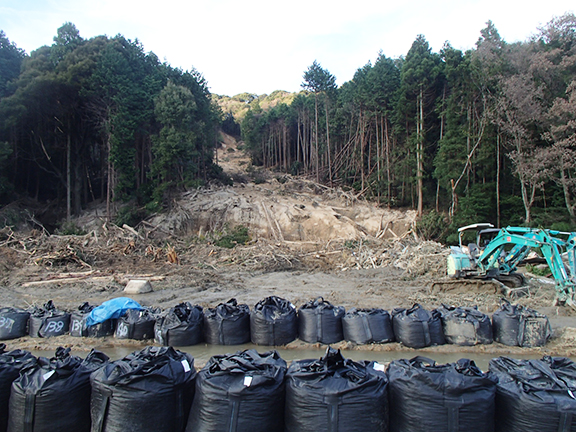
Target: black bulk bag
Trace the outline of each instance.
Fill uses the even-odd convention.
[[[275,350],[261,354],[252,349],[233,354],[213,356],[206,365],[198,374],[196,385],[196,392],[185,432],[284,432],[284,408],[286,363]]]
[[[178,351],[171,347],[150,347],[130,354],[122,359],[107,364],[91,375],[92,391],[91,410],[92,432],[183,432],[194,395],[194,383],[196,376],[193,359],[189,354]]]
[[[203,330],[204,324],[203,319],[203,311],[202,307],[197,305],[193,306],[188,302],[183,302],[173,307],[165,314],[157,318],[155,325],[155,341],[160,344],[167,346],[189,346],[198,344],[204,340]]]
[[[30,353],[19,349],[6,352],[6,344],[0,344],[0,432],[6,432],[7,430],[9,407],[9,401],[11,389],[13,381],[19,377],[20,371],[33,366],[36,362],[36,358]]]
[[[90,312],[96,307],[86,302],[79,306],[77,310],[71,313],[70,318],[70,336],[77,337],[102,337],[114,335],[115,326],[113,320],[107,320],[91,326],[87,326],[86,321]]]
[[[132,339],[139,340],[154,339],[154,328],[156,320],[156,316],[159,312],[159,310],[145,309],[140,310],[134,309],[129,309],[118,319],[114,336],[119,339]]]
[[[40,337],[44,338],[62,335],[68,332],[70,320],[70,314],[66,312],[57,309],[51,300],[50,300],[41,307],[34,306],[30,309],[29,328],[29,335],[32,337]]]
[[[309,301],[300,307],[298,313],[298,328],[299,338],[303,341],[310,343],[318,343],[329,344],[339,342],[344,339],[342,325],[342,319],[345,314],[345,308],[340,306],[336,307],[321,297],[319,297],[314,300]]]
[[[548,340],[551,336],[551,326],[547,317],[532,309],[524,307],[521,305],[513,305],[505,299],[502,299],[500,308],[493,314],[492,319],[494,337],[494,341],[510,346],[533,347],[545,345]]]
[[[500,357],[490,360],[490,370],[498,379],[496,399],[496,432],[523,432],[527,431],[548,432],[576,432],[576,363],[566,358],[545,357],[541,360],[516,360],[505,357]]]
[[[6,340],[18,338],[25,336],[27,333],[27,329],[30,313],[21,309],[9,307],[0,308],[0,340]]]
[[[340,352],[328,347],[326,355],[318,360],[301,360],[292,362],[286,376],[286,432],[388,432],[388,381],[383,366],[373,362],[356,362],[343,358]]]
[[[298,326],[297,313],[295,308],[288,300],[275,296],[270,296],[256,303],[250,317],[251,342],[255,344],[262,345],[275,346],[288,344],[297,338],[298,334]]]
[[[421,348],[433,345],[441,345],[445,343],[440,314],[437,310],[429,311],[423,308],[419,304],[415,304],[412,308],[408,309],[402,308],[396,308],[392,311],[393,327],[396,340],[411,348]]]
[[[455,363],[438,365],[434,361],[421,357],[416,357],[410,360],[405,359],[391,362],[388,368],[390,407],[390,432],[494,432],[494,422],[496,379],[489,373],[485,373],[475,366],[473,361],[462,359]]]
[[[70,355],[70,349],[58,348],[55,354],[51,359],[40,357],[35,366],[22,370],[19,378],[14,381],[11,390],[8,427],[8,432],[46,432],[63,431],[90,432],[90,401],[91,395],[90,374],[108,362],[108,357],[102,353],[94,350],[83,360],[79,357]]]
[[[493,333],[491,321],[489,316],[479,311],[476,306],[472,307],[458,307],[443,305],[437,310],[440,312],[444,335],[447,343],[465,346],[470,346],[478,344],[491,344],[493,341]]]
[[[390,314],[384,310],[375,308],[373,309],[353,309],[347,312],[342,320],[343,331],[344,339],[357,344],[382,343],[393,342],[395,339]]]
[[[204,332],[205,340],[208,344],[219,345],[238,345],[250,342],[250,311],[248,305],[244,304],[238,304],[234,298],[225,303],[220,303],[216,308],[206,308],[204,315]]]

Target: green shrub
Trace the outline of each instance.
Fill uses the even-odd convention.
[[[73,222],[71,222],[63,221],[55,231],[55,234],[60,235],[77,235],[79,236],[87,234],[85,230],[80,227]]]
[[[216,246],[230,249],[234,247],[239,244],[246,244],[251,240],[248,229],[247,227],[241,225],[234,227],[234,229],[226,234],[222,235],[219,239],[214,242]]]
[[[423,215],[417,222],[416,227],[417,234],[425,239],[440,241],[444,240],[447,232],[448,226],[445,215],[434,210],[433,210],[428,213]]]

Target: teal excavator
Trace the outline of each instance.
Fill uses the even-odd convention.
[[[576,281],[576,232],[563,232],[554,230],[519,227],[509,227],[498,229],[488,223],[479,223],[459,228],[459,246],[451,246],[451,253],[447,259],[447,272],[449,276],[459,279],[495,279],[510,287],[519,287],[525,284],[525,279],[523,275],[517,272],[518,265],[527,258],[530,252],[534,252],[549,265],[550,271],[556,282],[557,303],[576,307],[576,300],[574,296]],[[465,245],[463,240],[469,232],[476,230],[476,241]]]

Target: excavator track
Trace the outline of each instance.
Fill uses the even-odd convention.
[[[502,292],[502,284],[499,282],[494,280],[476,279],[447,279],[433,282],[430,288],[430,293],[448,292],[456,294],[463,293],[468,293],[472,291],[497,294]]]

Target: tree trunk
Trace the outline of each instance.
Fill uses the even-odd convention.
[[[423,89],[421,85],[418,99],[419,111],[417,125],[417,152],[416,156],[417,160],[417,216],[420,217],[423,215],[423,152],[424,130],[423,100]]]
[[[66,197],[67,209],[66,214],[67,222],[69,222],[71,218],[71,185],[71,139],[69,131],[67,135],[66,152]]]

